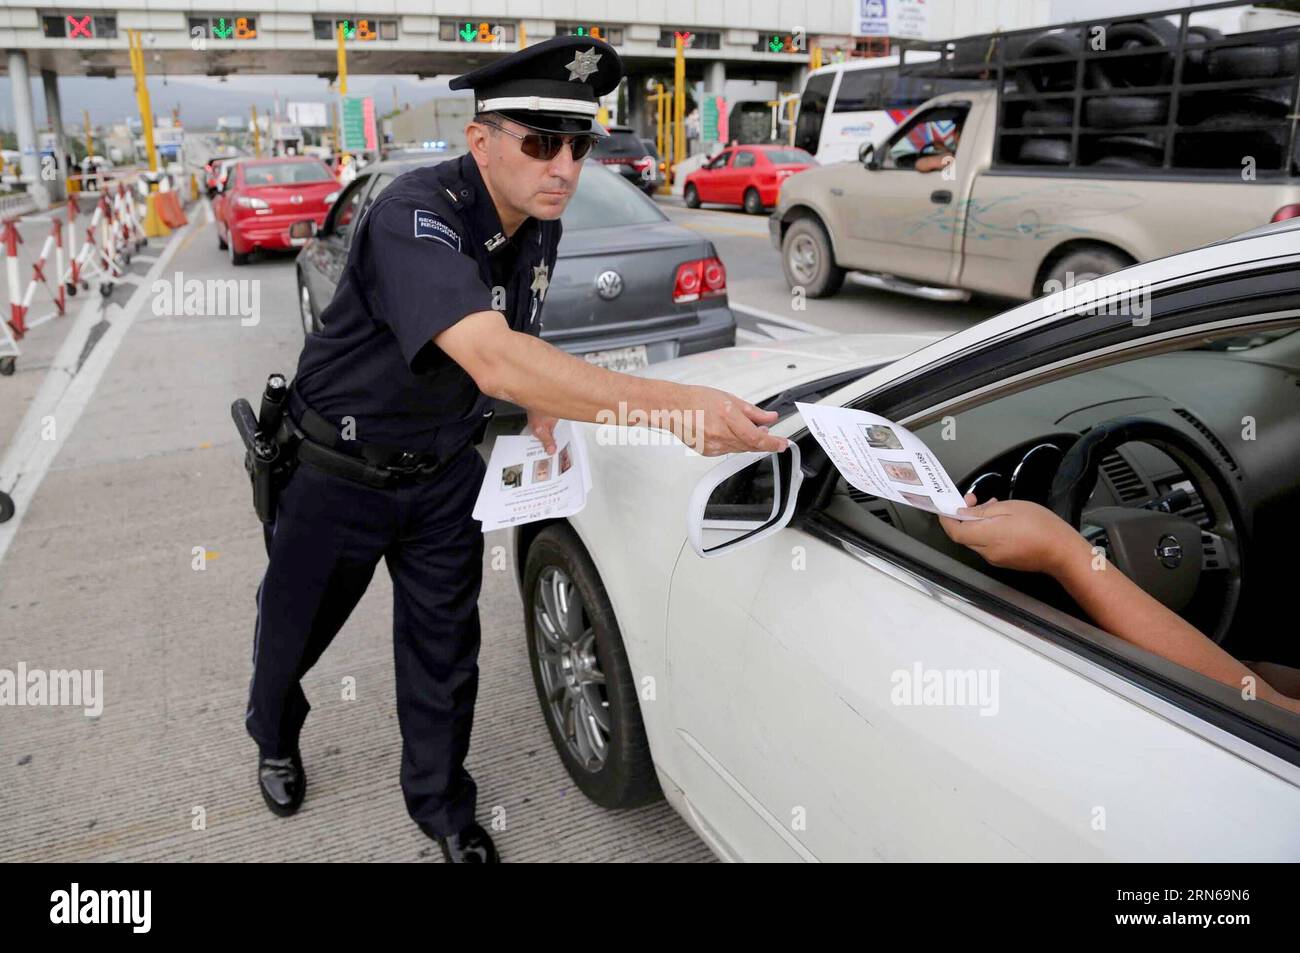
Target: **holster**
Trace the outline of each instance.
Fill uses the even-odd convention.
[[[284,426],[284,416],[279,408],[269,408],[265,400],[262,407],[264,420],[259,421],[247,400],[240,398],[231,405],[232,418],[246,450],[244,464],[252,485],[254,510],[259,520],[264,523],[274,523],[278,491],[283,487],[296,464],[296,441],[288,427]]]

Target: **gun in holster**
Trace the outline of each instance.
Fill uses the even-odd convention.
[[[275,518],[277,490],[296,462],[293,442],[288,434],[289,428],[283,427],[289,385],[283,375],[273,374],[269,377],[261,402],[260,415],[255,416],[249,401],[242,398],[235,401],[231,408],[233,420],[246,449],[244,464],[252,484],[254,508],[260,522],[271,523]]]

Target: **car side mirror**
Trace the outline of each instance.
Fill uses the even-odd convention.
[[[309,219],[295,222],[289,227],[289,236],[291,240],[298,241],[305,241],[317,234],[317,229],[315,221]]]
[[[799,447],[791,441],[787,451],[779,453],[754,452],[733,454],[707,473],[693,490],[688,506],[688,538],[697,555],[704,559],[716,557],[774,534],[787,526],[793,515],[803,477]]]
[[[867,142],[860,147],[858,157],[861,164],[866,168],[870,170],[875,170],[880,168],[875,155],[875,148],[873,143]]]

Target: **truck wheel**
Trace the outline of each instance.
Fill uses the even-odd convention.
[[[684,203],[688,208],[695,209],[700,208],[700,202],[697,189],[694,184],[689,183],[685,186],[684,195]]]
[[[762,212],[763,208],[762,201],[757,189],[750,187],[744,192],[743,206],[746,213],[753,214],[758,214]]]
[[[842,286],[846,272],[835,264],[830,240],[820,222],[812,218],[805,217],[796,220],[787,230],[782,243],[782,259],[785,276],[790,288],[803,287],[808,297],[819,298],[834,295]]]
[[[1085,103],[1085,126],[1110,128],[1137,125],[1152,125],[1164,123],[1167,117],[1169,104],[1167,97],[1147,96],[1108,96],[1093,98]]]
[[[524,613],[528,655],[537,694],[553,744],[572,780],[589,799],[605,808],[629,808],[662,799],[640,708],[637,686],[612,606],[591,558],[573,530],[565,523],[544,528],[528,549],[523,577]]]
[[[1055,262],[1045,277],[1041,286],[1035,290],[1035,295],[1045,294],[1048,287],[1055,291],[1114,272],[1129,265],[1133,262],[1114,250],[1098,246],[1079,248],[1068,252]]]

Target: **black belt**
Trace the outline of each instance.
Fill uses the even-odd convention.
[[[337,428],[305,403],[294,389],[290,389],[288,410],[281,425],[297,443],[297,458],[319,469],[376,488],[383,489],[430,481],[466,448],[480,440],[488,418],[443,457],[433,453],[405,451],[380,444],[342,439]]]

